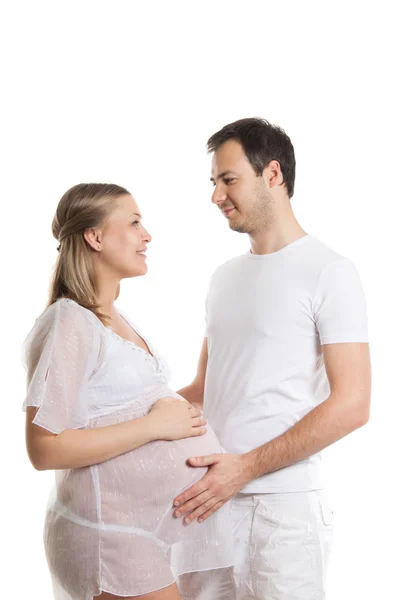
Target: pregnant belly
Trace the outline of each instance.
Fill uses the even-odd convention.
[[[101,493],[102,518],[105,523],[115,522],[116,516],[119,524],[130,525],[137,522],[137,514],[141,514],[141,522],[144,529],[153,531],[162,517],[172,509],[173,500],[181,492],[200,480],[207,471],[207,468],[195,468],[188,465],[187,459],[193,456],[199,456],[222,452],[221,448],[213,431],[210,428],[204,436],[175,441],[155,441],[97,466],[97,472]]]
[[[64,472],[62,478],[60,473],[57,495],[60,502],[72,512],[96,525],[156,533],[158,537],[168,544],[178,539],[182,528],[182,519],[173,518],[173,500],[181,492],[200,480],[207,471],[207,468],[194,468],[187,464],[188,458],[223,452],[214,431],[208,426],[206,435],[175,441],[154,441],[117,457],[94,466]],[[111,415],[104,419],[99,419],[95,426],[102,426],[123,420],[116,415],[114,420]]]

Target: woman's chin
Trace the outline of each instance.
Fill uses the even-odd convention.
[[[146,274],[148,270],[148,268],[146,264],[143,265],[138,267],[137,267],[134,269],[131,275],[131,277],[142,276]]]

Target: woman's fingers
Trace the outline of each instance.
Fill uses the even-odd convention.
[[[200,436],[205,434],[206,432],[207,434],[207,427],[203,426],[200,426],[192,428],[192,436]]]
[[[207,422],[205,418],[201,416],[199,417],[192,418],[192,419],[191,423],[192,427],[197,427],[206,425]]]
[[[197,417],[201,417],[202,415],[202,411],[192,406],[191,405],[190,414],[193,418]]]

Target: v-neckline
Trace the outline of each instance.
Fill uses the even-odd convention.
[[[115,332],[111,326],[103,326],[108,330],[117,338],[121,340],[126,343],[130,344],[134,346],[154,360],[155,360],[154,350],[149,343],[146,338],[145,338],[136,330],[125,316],[121,312],[117,311],[119,316],[125,321],[130,328],[144,343],[147,346],[148,350],[143,348],[136,343],[121,336]]]
[[[123,319],[136,335],[143,340],[148,349],[148,351],[143,348],[137,344],[121,336],[115,332],[111,326],[106,326],[97,316],[94,312],[84,307],[71,298],[62,297],[57,300],[63,300],[75,303],[76,304],[91,314],[98,324],[111,335],[116,339],[118,339],[124,343],[132,346],[139,351],[143,353],[153,361],[158,363],[158,359],[154,349],[147,339],[136,330],[131,323],[128,318],[123,315],[120,311],[117,311],[118,315]]]

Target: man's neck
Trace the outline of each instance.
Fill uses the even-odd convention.
[[[295,222],[285,225],[287,226],[276,227],[276,222],[271,230],[256,233],[249,235],[250,239],[252,253],[261,255],[266,254],[270,254],[278,251],[297,240],[303,237],[307,234],[298,223],[296,220]]]

